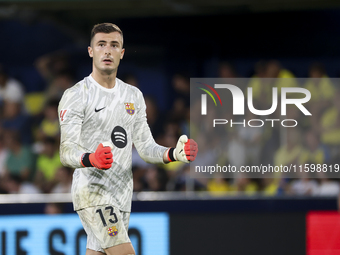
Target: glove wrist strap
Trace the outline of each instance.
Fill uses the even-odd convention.
[[[84,167],[92,167],[92,165],[89,158],[90,154],[91,153],[84,153],[81,158],[81,162]]]
[[[175,148],[170,148],[168,151],[168,160],[171,162],[177,161],[174,156],[174,152]]]

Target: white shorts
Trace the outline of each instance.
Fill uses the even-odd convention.
[[[109,205],[102,205],[100,206],[90,207],[79,210],[77,212],[87,235],[87,244],[86,248],[91,250],[98,251],[105,253],[103,250],[120,244],[127,243],[131,242],[128,236],[128,229],[130,213],[128,212],[123,212],[119,211],[116,207]]]

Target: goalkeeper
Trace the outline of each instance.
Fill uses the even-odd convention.
[[[166,148],[155,143],[146,120],[146,108],[142,93],[136,88],[125,83],[116,77],[119,64],[125,53],[123,46],[123,35],[118,26],[110,23],[102,23],[93,27],[91,34],[91,41],[88,52],[93,62],[91,74],[65,92],[59,104],[58,110],[61,135],[60,155],[62,163],[66,166],[76,168],[73,178],[72,189],[72,198],[74,207],[80,218],[87,235],[87,246],[86,255],[112,254],[117,255],[135,254],[128,235],[128,228],[133,188],[132,167],[132,145],[133,143],[142,159],[150,163],[168,163],[176,160],[188,163],[194,160],[198,151],[196,142],[188,138],[184,135],[179,138],[176,148]]]

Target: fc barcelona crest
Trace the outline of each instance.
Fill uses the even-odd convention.
[[[114,226],[112,227],[111,227],[107,229],[108,231],[108,235],[114,237],[112,236],[116,236],[118,233],[118,231],[116,227]]]
[[[134,104],[132,103],[125,103],[125,107],[128,114],[133,115],[135,112]]]

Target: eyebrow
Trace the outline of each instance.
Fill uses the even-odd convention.
[[[107,41],[103,40],[101,40],[97,42],[97,44],[100,43],[107,43]],[[114,44],[115,43],[119,44],[119,41],[112,41],[108,43]]]

